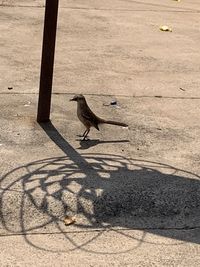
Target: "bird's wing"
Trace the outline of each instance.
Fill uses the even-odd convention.
[[[98,117],[88,108],[89,109],[83,110],[85,111],[81,113],[83,114],[81,114],[83,118],[84,118],[90,122],[92,126],[94,126],[98,131],[99,129],[98,125],[99,121]]]

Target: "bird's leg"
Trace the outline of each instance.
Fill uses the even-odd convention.
[[[82,135],[82,137],[84,137],[88,130],[87,128]]]
[[[84,132],[83,139],[84,140],[85,140],[87,136],[90,131],[90,128],[88,129]]]
[[[88,129],[86,129],[83,134],[79,134],[76,136],[80,137],[84,137],[85,133],[86,135],[87,130]]]

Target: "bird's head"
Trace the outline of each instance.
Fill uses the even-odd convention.
[[[71,99],[70,100],[70,101],[83,102],[85,101],[85,97],[81,94],[77,95],[76,95]]]

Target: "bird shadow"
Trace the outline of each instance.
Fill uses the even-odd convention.
[[[124,143],[128,143],[131,141],[127,140],[106,140],[92,139],[82,140],[78,139],[77,141],[79,141],[80,147],[77,149],[87,149],[91,147],[93,147],[100,144],[112,144],[119,143],[117,144]]]

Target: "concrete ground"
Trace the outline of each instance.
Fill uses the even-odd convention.
[[[199,1],[144,0],[138,1],[60,1],[52,104],[51,123],[39,125],[36,120],[44,8],[44,1],[36,1],[0,0],[0,38],[1,46],[0,61],[1,128],[0,135],[0,216],[1,220],[0,233],[1,248],[0,253],[0,266],[182,266],[200,266],[200,182],[199,154],[200,148],[200,113],[199,68],[200,64],[199,43]],[[83,141],[76,135],[84,131],[76,116],[76,104],[68,100],[76,93],[83,93],[94,112],[104,118],[114,119],[125,122],[129,125],[128,129],[106,125],[101,127],[101,132],[91,129],[89,141]],[[73,225],[64,225],[65,216],[76,217]],[[162,25],[167,25],[172,28],[172,32],[163,32],[158,29]],[[117,100],[117,105],[110,105],[111,100]]]

